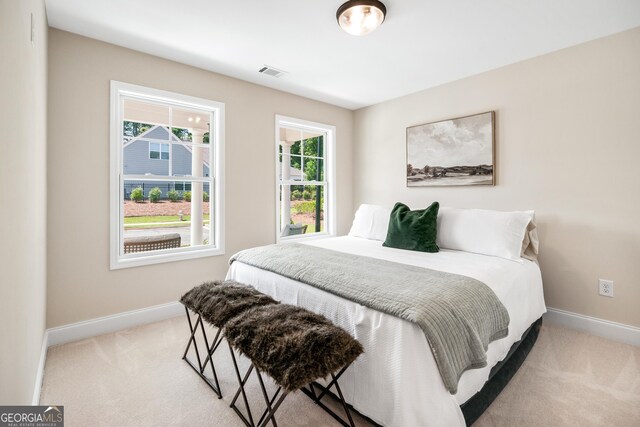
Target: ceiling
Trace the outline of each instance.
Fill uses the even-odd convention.
[[[50,26],[277,89],[351,109],[360,108],[635,27],[640,26],[640,0],[382,0],[387,8],[387,18],[378,30],[366,36],[357,37],[346,34],[337,25],[335,13],[344,0],[226,0],[45,0]],[[288,72],[277,79],[257,72],[265,64]]]

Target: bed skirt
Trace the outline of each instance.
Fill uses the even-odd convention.
[[[467,426],[471,426],[484,412],[491,404],[509,382],[518,370],[535,344],[542,324],[542,316],[529,327],[520,340],[513,344],[507,356],[492,369],[488,380],[480,391],[460,406],[464,416]]]

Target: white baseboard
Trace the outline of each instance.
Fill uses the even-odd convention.
[[[44,334],[39,364],[36,377],[32,401],[32,405],[39,405],[42,384],[48,347],[75,341],[121,330],[178,316],[184,314],[184,307],[178,302],[164,304],[89,320],[54,328],[47,329]]]
[[[47,354],[47,350],[49,345],[48,340],[48,331],[44,331],[40,357],[36,376],[33,396],[32,399],[32,405],[39,405],[40,398],[44,372],[45,363]]]
[[[545,320],[559,325],[589,333],[598,336],[612,340],[637,346],[640,346],[640,328],[588,316],[550,307],[547,307],[547,312],[544,316]]]
[[[45,331],[34,391],[32,404],[36,406],[39,402],[44,369],[48,347],[92,337],[170,318],[179,316],[184,314],[184,307],[178,302],[164,304],[103,317],[49,329]],[[557,309],[547,306],[547,312],[544,316],[545,320],[570,328],[583,331],[619,342],[640,346],[640,328]]]
[[[169,303],[98,318],[54,328],[48,329],[48,346],[52,346],[75,341],[121,330],[178,316],[184,313],[184,307],[178,302]]]

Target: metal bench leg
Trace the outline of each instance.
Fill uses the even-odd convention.
[[[265,416],[266,416],[270,413],[269,410],[269,406],[273,406],[274,403],[279,394],[282,389],[283,388],[279,387],[278,388],[270,400],[266,408],[258,422],[258,425],[261,425]]]
[[[239,387],[231,402],[230,406],[243,421],[247,427],[255,427],[251,411],[244,387],[254,367],[252,362],[243,379],[241,376],[233,349],[230,344],[229,346],[230,351],[239,386]],[[235,404],[240,394],[242,394],[243,399],[248,416],[248,420]]]
[[[279,387],[271,398],[269,398],[261,373],[252,362],[243,377],[241,375],[233,349],[229,346],[234,367],[238,381],[239,387],[234,396],[230,405],[247,427],[265,427],[270,421],[274,427],[278,427],[275,417],[275,412],[284,400],[288,393],[284,392],[280,394],[283,388]],[[251,374],[254,370],[258,379],[266,405],[265,409],[257,423],[254,423],[252,414],[246,394],[245,386],[249,379]],[[237,406],[236,403],[241,394],[242,396],[247,413],[246,417]],[[276,401],[279,395],[279,399]]]
[[[273,399],[269,398],[260,372],[256,367],[256,372],[262,392],[266,405],[266,409],[258,422],[258,426],[265,426],[270,419],[272,421],[273,427],[277,427],[277,425],[274,414],[275,412],[271,405],[276,396],[279,394],[281,387],[279,387],[274,395]],[[269,416],[262,422],[264,417],[268,412]],[[281,398],[281,400],[284,400],[285,393]]]
[[[198,324],[201,320],[200,316],[198,315],[194,329],[189,311],[187,307],[185,307],[186,314],[190,331],[190,336],[182,358],[184,360],[186,360],[195,370],[195,368],[186,356],[191,345],[193,343],[195,350],[198,362],[199,370],[198,368],[199,373],[202,369],[202,365],[197,345],[195,338],[195,333],[197,332],[197,328]]]
[[[284,392],[280,397],[273,407],[272,409],[271,406],[272,405],[268,405],[269,414],[260,425],[259,427],[265,427],[270,420],[273,419],[274,421],[274,426],[275,424],[275,413],[284,400],[288,394],[287,392]]]
[[[215,369],[212,356],[215,351],[223,339],[219,328],[211,346],[209,346],[207,335],[204,327],[204,323],[200,315],[198,315],[195,324],[193,323],[187,307],[185,307],[186,314],[190,331],[190,336],[186,347],[182,357],[189,365],[207,384],[216,394],[220,400],[222,397],[221,390]],[[198,330],[199,325],[203,335],[207,351],[207,356],[203,364],[200,353],[195,336]],[[198,364],[197,368],[187,356],[189,350],[192,344],[193,344]],[[208,363],[210,364],[213,375],[213,382],[203,374]]]
[[[218,329],[215,337],[213,342],[211,346],[209,346],[207,335],[204,328],[204,323],[202,320],[200,323],[201,329],[204,339],[208,354],[202,367],[202,374],[204,377],[204,371],[208,362],[211,367],[213,378],[215,383],[215,387],[211,386],[221,400],[222,396],[218,379],[215,369],[213,361],[213,353],[217,347],[215,346],[218,341],[221,333],[221,329]]]
[[[338,383],[338,380],[348,367],[347,365],[337,373],[339,374],[331,374],[332,379],[326,387],[316,384],[315,385],[323,391],[318,395],[316,394],[313,383],[309,384],[310,390],[304,387],[300,389],[326,412],[342,425],[346,427],[355,427],[355,424],[351,415],[348,404],[346,402]],[[348,419],[348,423],[341,417],[332,410],[321,401],[322,398],[329,393],[332,386],[336,388],[338,394],[337,398],[341,403]]]
[[[335,387],[338,392],[339,396],[345,412],[348,418],[350,427],[355,427],[355,425],[351,415],[347,404],[337,381],[337,377],[335,377],[332,373],[331,376],[335,384]]]

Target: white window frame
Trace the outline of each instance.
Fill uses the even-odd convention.
[[[224,186],[225,104],[218,102],[111,80],[110,113],[110,270],[219,255],[224,255],[224,213],[225,209],[224,198]],[[209,148],[210,152],[209,165],[209,177],[187,177],[191,180],[210,182],[210,222],[210,232],[211,240],[208,245],[203,245],[138,253],[123,254],[124,226],[124,204],[123,173],[122,114],[123,98],[136,98],[153,102],[165,103],[175,107],[199,109],[212,112]],[[135,179],[174,182],[177,177],[168,175],[160,177],[143,175]],[[178,180],[183,182],[184,177]]]
[[[276,114],[275,119],[275,185],[276,217],[275,230],[277,243],[305,239],[332,237],[336,235],[337,224],[336,193],[336,126],[285,116]],[[322,133],[326,135],[324,142],[324,196],[325,200],[324,221],[324,231],[281,237],[281,218],[280,185],[287,185],[299,186],[306,185],[314,185],[313,183],[304,181],[282,181],[280,177],[280,128],[297,129],[302,131]]]
[[[170,150],[171,144],[152,141],[149,141],[149,159],[152,160],[163,160],[170,161],[171,159],[171,148]],[[151,151],[152,153],[151,146],[153,144],[155,144],[159,146],[159,156],[157,159],[151,157]],[[162,150],[163,146],[167,146],[167,151],[169,158],[167,159],[162,159]]]

